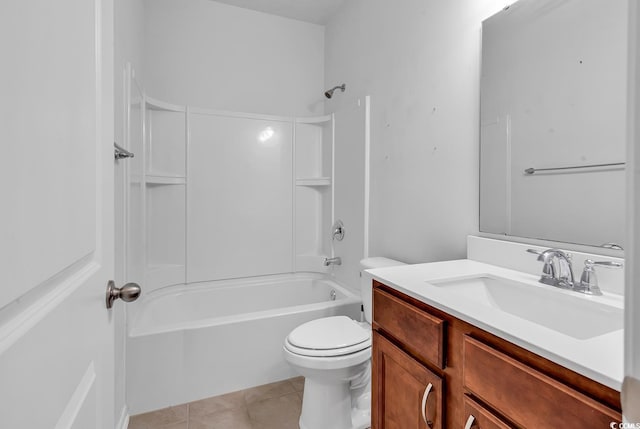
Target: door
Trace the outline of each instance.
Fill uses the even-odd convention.
[[[105,305],[106,282],[113,276],[113,15],[113,0],[2,0],[0,8],[0,163],[0,427],[13,429],[90,428],[113,428],[113,333],[111,316]]]
[[[375,330],[373,334],[372,411],[372,429],[443,429],[443,380],[394,345]]]
[[[627,141],[627,164],[626,168],[627,180],[627,240],[625,244],[625,305],[624,358],[625,375],[621,397],[623,418],[626,422],[640,423],[640,142],[640,85],[638,85],[638,75],[640,71],[640,42],[637,38],[640,34],[640,7],[636,1],[629,1],[629,43],[630,47],[629,70],[629,110],[627,120],[629,121]]]

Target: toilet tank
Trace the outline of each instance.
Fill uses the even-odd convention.
[[[360,268],[361,279],[360,281],[361,295],[363,303],[365,320],[369,323],[372,323],[372,276],[364,270],[379,268],[406,265],[402,262],[383,257],[372,257],[370,258],[366,258],[360,261]]]

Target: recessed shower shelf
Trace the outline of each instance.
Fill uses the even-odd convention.
[[[319,187],[326,186],[331,186],[331,177],[312,177],[310,178],[300,178],[296,179],[296,185],[299,186]]]
[[[186,112],[186,106],[173,104],[158,100],[147,96],[146,101],[147,107],[151,110],[165,111],[172,112]]]
[[[332,119],[332,115],[324,115],[326,116],[308,117],[297,117],[295,120],[296,123],[301,124],[320,124],[331,121]]]
[[[186,184],[186,178],[183,176],[175,176],[153,175],[146,175],[146,183],[152,185],[182,185]]]

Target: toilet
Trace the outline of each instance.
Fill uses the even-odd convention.
[[[366,258],[360,262],[361,272],[360,287],[364,310],[365,322],[359,322],[345,316],[336,316],[317,319],[303,324],[294,329],[287,337],[284,344],[284,358],[299,373],[305,377],[305,382],[301,416],[299,422],[300,429],[365,429],[370,427],[371,401],[371,333],[372,311],[372,277],[363,271],[368,269],[402,265],[403,263],[383,257]]]

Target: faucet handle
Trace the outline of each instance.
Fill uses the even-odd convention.
[[[535,249],[530,248],[526,250],[528,251],[526,252],[532,253],[538,255],[538,256],[537,260],[546,263],[544,264],[548,264],[550,259],[552,249],[550,249],[543,251],[539,251]]]
[[[552,263],[551,258],[552,252],[550,251],[551,249],[543,251],[537,251],[539,250],[529,248],[526,252],[532,253],[538,255],[537,260],[544,263],[541,277],[540,282],[547,284],[552,284],[554,279],[556,275],[556,271]]]
[[[526,252],[538,255],[538,260],[544,262],[550,258],[555,255],[559,255],[570,261],[572,258],[572,254],[563,251],[555,248],[542,251],[530,248]]]
[[[590,267],[597,266],[595,265],[600,266],[608,268],[622,268],[623,264],[618,262],[610,261],[594,261],[590,259],[586,259],[588,260],[585,260],[585,269],[588,265]]]
[[[595,266],[600,266],[608,268],[620,268],[624,265],[621,263],[610,261],[594,261],[588,258],[585,262],[585,266],[580,280],[579,290],[584,293],[594,295],[603,295],[599,287],[595,270]]]

